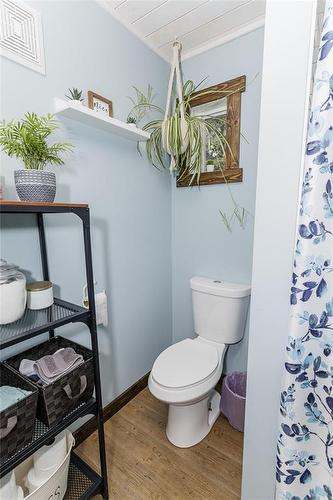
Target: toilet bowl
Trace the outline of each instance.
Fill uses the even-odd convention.
[[[217,344],[212,341],[206,341],[198,337],[194,339],[188,338],[173,345],[164,351],[156,360],[151,371],[148,383],[151,393],[157,398],[169,404],[166,434],[170,442],[179,447],[185,448],[193,446],[202,440],[209,432],[220,412],[220,395],[214,389],[222,373],[223,361],[227,346]]]
[[[192,278],[191,281],[194,321],[195,338],[187,338],[167,348],[159,355],[154,363],[149,377],[148,386],[151,393],[158,399],[168,404],[168,419],[166,429],[166,435],[170,442],[179,447],[184,448],[190,447],[200,442],[210,431],[220,413],[220,394],[214,389],[222,374],[224,358],[229,344],[239,342],[243,337],[249,301],[250,287],[245,285],[223,282],[206,278]]]

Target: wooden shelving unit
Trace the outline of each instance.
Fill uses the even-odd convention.
[[[109,117],[105,114],[99,113],[81,104],[71,101],[66,101],[55,97],[54,102],[54,114],[58,116],[62,116],[102,130],[126,138],[126,139],[138,142],[143,142],[148,140],[150,136],[148,132],[117,119]]]
[[[49,280],[49,273],[43,215],[57,213],[74,213],[82,222],[84,245],[86,276],[88,291],[89,308],[85,309],[80,306],[55,298],[54,305],[46,310],[38,311],[31,311],[27,309],[24,316],[14,323],[0,326],[0,350],[47,332],[50,338],[54,337],[56,328],[74,322],[82,322],[89,329],[93,356],[95,384],[95,397],[74,409],[71,413],[64,415],[60,423],[49,428],[36,418],[33,437],[30,443],[23,448],[17,450],[5,460],[1,460],[0,451],[0,478],[5,475],[25,460],[41,447],[70,425],[82,417],[90,414],[95,415],[97,422],[100,455],[101,475],[97,475],[89,466],[72,452],[68,480],[68,487],[64,500],[86,500],[100,493],[104,500],[108,500],[107,467],[106,463],[100,374],[94,293],[94,286],[91,249],[89,208],[87,204],[38,203],[30,202],[0,201],[0,214],[17,214],[32,213],[36,215],[36,221],[38,226],[43,279]]]

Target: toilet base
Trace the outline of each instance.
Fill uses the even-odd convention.
[[[220,402],[221,396],[217,391],[213,390],[204,398],[199,401],[187,405],[175,404],[169,404],[168,415],[168,420],[166,430],[166,434],[170,442],[176,446],[182,448],[187,448],[193,446],[201,441],[210,431],[220,413]]]

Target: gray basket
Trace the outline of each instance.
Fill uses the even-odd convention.
[[[8,458],[30,443],[32,439],[37,406],[38,394],[38,390],[32,383],[27,381],[20,375],[16,373],[9,367],[0,362],[0,384],[15,387],[26,390],[31,391],[31,394],[23,398],[19,401],[0,412],[0,447],[1,451],[0,458],[0,464],[4,463]]]
[[[5,361],[17,372],[21,361],[24,357],[31,360],[36,360],[46,355],[52,354],[60,348],[71,347],[79,354],[83,356],[84,362],[63,376],[57,379],[52,383],[41,387],[35,384],[33,385],[39,389],[39,397],[37,413],[38,418],[49,427],[53,426],[60,422],[63,418],[66,415],[82,404],[88,401],[92,396],[94,388],[94,377],[92,351],[76,343],[64,338],[58,336],[38,345],[11,358]]]

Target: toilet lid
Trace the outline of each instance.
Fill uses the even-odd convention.
[[[186,339],[171,346],[165,350],[159,355],[154,364],[152,370],[152,375],[158,384],[171,388],[179,388],[189,386],[195,384],[204,380],[214,372],[218,365],[219,359],[218,352],[215,346],[206,343],[191,339]]]

